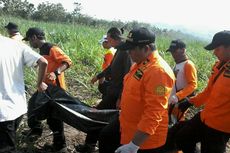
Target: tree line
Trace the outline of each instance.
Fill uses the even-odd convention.
[[[26,0],[0,0],[0,13],[6,15],[10,15],[20,17],[27,19],[46,21],[63,22],[71,22],[80,15],[81,8],[81,4],[77,2],[74,2],[75,8],[73,12],[67,12],[66,10],[61,3],[54,4],[54,3],[47,2],[43,2],[38,5],[37,8],[31,3]]]
[[[56,4],[48,2],[49,1],[40,3],[36,8],[35,5],[31,3],[26,0],[0,0],[0,15],[7,16],[9,16],[20,17],[24,19],[28,19],[37,21],[54,22],[71,23],[84,25],[88,26],[99,27],[103,27],[108,28],[114,26],[121,28],[123,27],[126,31],[128,31],[134,28],[142,26],[154,30],[156,34],[159,33],[169,35],[177,33],[177,35],[181,33],[182,32],[165,29],[160,29],[152,25],[146,23],[136,22],[138,21],[126,22],[126,23],[119,20],[115,21],[111,21],[100,19],[96,19],[90,16],[81,13],[82,8],[81,3],[80,3],[76,0],[75,0],[73,4],[75,7],[73,11],[68,13],[61,3]]]
[[[99,26],[97,27],[103,26],[112,27],[110,26],[124,27],[124,26],[129,29],[136,28],[134,27],[141,26],[149,26],[148,24],[140,23],[136,21],[131,22],[129,23],[125,23],[121,21],[111,21],[96,19],[87,15],[82,14],[81,11],[82,7],[80,3],[76,1],[72,4],[76,7],[75,8],[72,12],[67,12],[66,10],[61,3],[53,4],[55,3],[45,2],[40,3],[36,8],[33,3],[31,3],[26,0],[0,0],[0,14],[10,16],[20,17],[25,19],[29,19],[37,21],[54,22],[76,23],[91,26]]]

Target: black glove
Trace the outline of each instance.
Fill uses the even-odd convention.
[[[178,107],[180,111],[181,109],[181,112],[184,112],[190,107],[194,105],[190,103],[188,98],[186,98],[180,101]]]

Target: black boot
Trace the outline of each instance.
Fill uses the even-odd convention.
[[[84,153],[94,153],[98,152],[99,149],[98,148],[96,145],[97,144],[83,144],[85,145],[79,144],[81,145],[77,145],[75,148],[77,152]]]

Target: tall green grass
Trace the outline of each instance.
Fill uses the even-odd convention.
[[[73,62],[72,66],[66,73],[66,79],[69,89],[68,87],[69,92],[75,96],[79,97],[83,100],[89,103],[93,103],[99,96],[96,85],[91,85],[89,82],[94,75],[101,70],[101,66],[103,59],[103,51],[101,47],[98,43],[98,40],[109,30],[104,27],[98,28],[75,24],[66,24],[42,22],[36,22],[12,17],[8,17],[0,16],[0,33],[3,35],[7,35],[4,27],[9,21],[14,22],[18,24],[20,28],[21,34],[24,35],[28,28],[33,27],[39,27],[45,31],[47,37],[47,41],[59,45],[67,55],[69,55]],[[187,53],[190,59],[194,62],[197,67],[198,71],[198,76],[199,80],[198,85],[198,90],[201,91],[206,85],[208,77],[210,73],[211,67],[214,63],[215,59],[213,55],[209,52],[206,51],[202,48],[208,43],[199,41],[189,37],[185,39],[183,38],[187,45]],[[173,67],[174,63],[170,53],[164,52],[169,46],[172,39],[176,39],[181,37],[181,35],[172,35],[162,32],[156,36],[156,41],[157,47],[160,53],[165,60]],[[36,76],[35,70],[27,69],[25,79],[27,84],[30,88],[34,89]]]

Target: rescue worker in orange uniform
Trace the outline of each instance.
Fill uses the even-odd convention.
[[[213,67],[211,75],[209,79],[207,87],[199,94],[197,96],[190,98],[189,102],[198,107],[204,105],[204,109],[190,120],[185,122],[183,126],[176,134],[176,143],[178,147],[182,149],[183,153],[195,153],[195,147],[197,142],[201,142],[201,153],[224,153],[226,149],[226,145],[229,139],[230,135],[230,85],[230,31],[222,31],[215,34],[213,38],[211,43],[204,48],[207,50],[214,50],[214,55],[219,59]]]
[[[44,31],[38,28],[29,28],[24,39],[25,41],[29,41],[30,45],[34,48],[39,48],[40,50],[40,55],[41,55],[48,61],[48,65],[46,78],[44,81],[45,83],[55,85],[61,87],[62,89],[66,89],[66,87],[64,75],[64,71],[70,67],[71,63],[72,63],[70,58],[57,46],[52,44],[45,41],[45,35]],[[51,118],[47,118],[47,123],[54,134],[53,135],[53,142],[52,151],[56,152],[60,152],[62,153],[66,151],[67,150],[64,132],[63,122],[57,119]],[[42,129],[41,122],[36,120],[28,120],[28,124],[31,129],[29,136],[37,135],[35,136],[41,136],[42,132]]]
[[[105,53],[104,54],[103,62],[102,66],[102,70],[104,70],[109,66],[112,61],[114,55],[116,51],[113,47],[112,48],[108,42],[107,37],[107,35],[104,35],[102,39],[101,39],[99,43],[101,44],[103,48]]]
[[[22,41],[23,37],[20,33],[18,27],[18,25],[14,23],[10,22],[4,27],[6,28],[10,38],[15,40]]]
[[[99,43],[101,44],[103,48],[105,53],[104,54],[103,62],[102,66],[102,70],[105,70],[111,63],[113,58],[116,51],[113,47],[111,47],[107,39],[107,35],[104,35],[102,39],[101,39]],[[99,82],[98,88],[99,90],[102,94],[102,99],[104,95],[105,97],[106,92],[106,88],[110,85],[110,79],[112,78],[108,77],[103,77],[101,78],[100,78],[98,82]]]
[[[166,51],[170,52],[176,64],[173,69],[176,79],[176,81],[172,90],[169,100],[169,128],[180,121],[184,121],[185,120],[185,116],[187,109],[185,110],[181,110],[179,106],[183,104],[180,103],[184,103],[186,97],[194,96],[195,92],[195,90],[197,87],[197,71],[194,64],[191,60],[189,60],[187,55],[186,54],[186,45],[182,40],[178,39],[172,41],[169,47]],[[176,151],[172,153],[181,153],[181,151]]]
[[[173,69],[176,79],[176,81],[173,89],[170,96],[169,101],[170,108],[173,116],[176,120],[175,122],[179,121],[180,120],[184,120],[184,116],[185,112],[181,112],[178,108],[178,105],[180,105],[180,102],[183,102],[184,98],[194,95],[195,90],[197,87],[197,71],[194,64],[191,60],[189,60],[187,55],[186,54],[186,45],[182,40],[178,39],[172,41],[169,48],[167,49],[171,54],[173,58],[176,63],[175,67]],[[173,120],[172,123],[173,125]]]
[[[101,72],[97,75],[92,78],[91,83],[94,83],[104,77],[106,78],[108,77],[110,78],[110,82],[109,86],[107,86],[106,90],[106,94],[107,95],[103,96],[102,101],[95,107],[98,109],[116,109],[116,104],[121,94],[123,87],[123,81],[124,77],[128,72],[132,64],[131,59],[129,55],[126,51],[119,49],[119,46],[124,43],[123,40],[122,32],[119,28],[115,27],[111,27],[107,32],[107,37],[106,37],[110,45],[111,46],[117,49],[113,59],[111,63],[105,70]],[[97,152],[98,148],[96,144],[98,140],[98,138],[100,131],[101,130],[97,131],[99,130],[88,133],[85,140],[85,144],[76,146],[76,151],[79,152],[85,153],[86,152]]]
[[[99,142],[99,152],[102,153],[124,153],[159,153],[161,146],[165,145],[168,128],[168,99],[174,84],[174,80],[175,80],[173,72],[167,63],[165,62],[156,49],[155,42],[155,34],[151,31],[145,28],[140,28],[130,31],[125,43],[119,47],[125,50],[129,50],[130,57],[135,63],[131,68],[129,72],[125,77],[123,83],[123,90],[120,101],[120,105],[121,111],[119,119],[115,119],[101,131]]]

